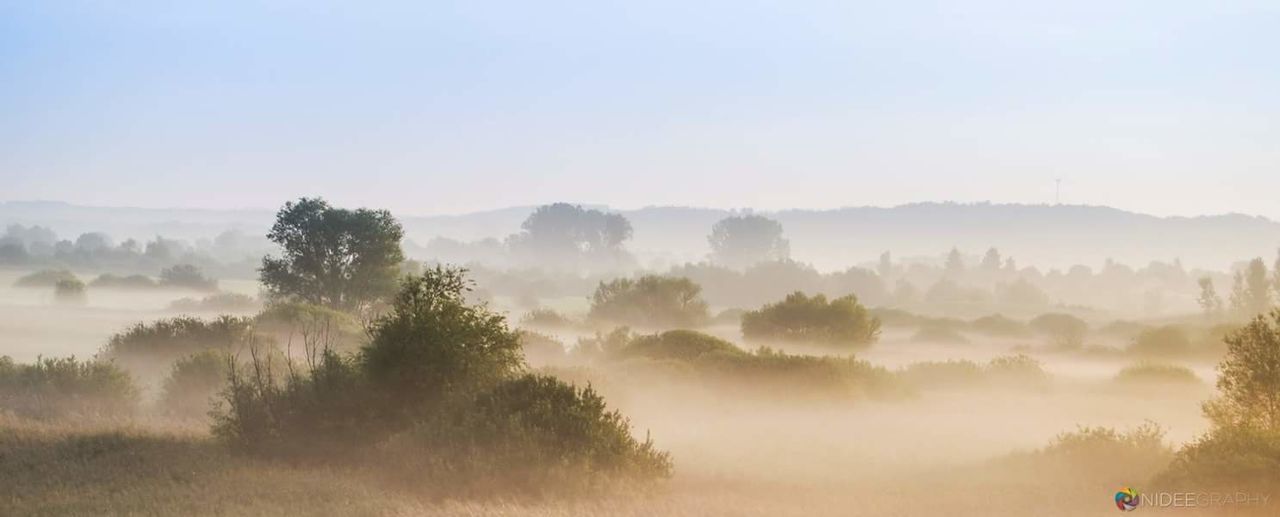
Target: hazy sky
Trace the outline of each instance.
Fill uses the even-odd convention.
[[[733,0],[372,2],[206,2],[202,8],[171,2],[0,0],[0,200],[52,199],[99,205],[273,208],[298,195],[322,195],[339,204],[386,207],[405,214],[455,212],[566,200],[630,207],[659,204],[765,208],[885,205],[927,200],[1051,203],[1055,178],[1063,178],[1063,202],[1104,204],[1162,215],[1236,211],[1280,218],[1280,1],[1079,0],[1058,2]]]

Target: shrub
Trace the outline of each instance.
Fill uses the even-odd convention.
[[[630,340],[628,344],[616,352],[617,357],[644,357],[652,359],[675,359],[685,361],[691,361],[708,354],[747,355],[744,351],[731,343],[715,337],[695,331],[687,330],[675,330],[657,334],[640,336]]]
[[[1013,462],[1023,462],[1040,473],[1051,472],[1060,473],[1069,478],[1092,477],[1103,471],[1114,478],[1124,480],[1144,480],[1149,479],[1169,464],[1173,456],[1173,451],[1164,441],[1165,431],[1159,426],[1149,422],[1126,431],[1118,431],[1112,428],[1100,427],[1080,427],[1076,431],[1061,433],[1044,448],[1029,454],[1014,455]]]
[[[561,362],[566,358],[566,352],[564,346],[561,342],[550,336],[530,331],[520,330],[519,334],[521,346],[524,355],[529,361],[539,364],[553,364]]]
[[[1030,333],[1030,328],[1025,324],[1016,320],[1011,319],[999,314],[995,314],[974,319],[968,326],[974,331],[985,335],[1001,337],[1027,337]]]
[[[576,322],[564,315],[552,309],[544,308],[539,308],[526,313],[520,320],[519,325],[523,327],[536,328],[550,330],[556,330],[571,329],[578,326]]]
[[[643,482],[669,477],[673,468],[669,454],[656,449],[651,440],[637,441],[630,434],[630,422],[618,412],[608,410],[603,399],[591,388],[579,389],[550,376],[526,375],[499,384],[493,389],[481,394],[463,410],[417,424],[407,435],[385,449],[396,458],[411,458],[406,466],[419,471],[416,480],[436,478],[447,482],[452,496],[459,491],[469,495],[489,495],[495,490],[522,493],[578,491],[600,488],[602,484],[633,481]]]
[[[207,278],[198,267],[188,264],[180,264],[161,270],[159,285],[167,287],[183,288],[201,291],[216,291],[218,287],[217,279]]]
[[[209,321],[187,316],[173,318],[157,320],[151,323],[138,323],[121,333],[113,335],[99,354],[103,358],[117,360],[128,367],[144,367],[162,364],[167,365],[174,360],[209,349],[230,351],[237,345],[245,343],[252,339],[251,319],[226,316],[222,316]]]
[[[949,360],[947,361],[932,361],[912,363],[900,371],[899,376],[910,384],[916,386],[935,388],[947,387],[970,386],[977,385],[983,381],[985,373],[981,365],[967,360]]]
[[[28,417],[49,418],[71,415],[88,416],[126,416],[134,411],[139,392],[127,374],[110,363],[93,361],[78,361],[74,357],[58,358],[39,358],[34,364],[18,364],[6,356],[0,358],[0,408]]]
[[[1039,361],[1024,354],[1016,354],[992,359],[986,366],[986,372],[993,381],[1025,385],[1041,385],[1048,381],[1048,374],[1043,368]]]
[[[180,360],[175,363],[169,376],[164,380],[158,406],[167,413],[183,417],[202,416],[211,412],[211,404],[215,397],[225,386],[230,368],[231,355],[224,350],[208,349]]]
[[[56,302],[62,304],[82,304],[86,302],[86,291],[85,284],[77,279],[64,279],[57,282],[54,288],[54,297]]]
[[[96,288],[109,289],[134,290],[142,290],[153,289],[158,286],[157,282],[149,277],[142,275],[119,276],[105,273],[90,281],[89,286]]]
[[[1136,354],[1154,356],[1177,356],[1184,355],[1190,352],[1192,348],[1186,331],[1177,326],[1168,325],[1155,328],[1146,329],[1139,333],[1130,346],[1129,351]]]
[[[1029,324],[1031,328],[1047,336],[1056,347],[1067,349],[1076,349],[1082,346],[1089,327],[1086,322],[1072,315],[1059,313],[1049,313],[1034,318]]]
[[[217,293],[200,299],[184,298],[171,302],[168,310],[186,312],[214,312],[218,313],[237,312],[246,312],[255,310],[258,306],[257,300],[250,296],[237,293]]]
[[[42,270],[22,276],[14,282],[14,287],[43,288],[50,288],[55,286],[59,281],[70,280],[77,280],[76,276],[68,270]]]
[[[1164,486],[1206,488],[1228,487],[1239,489],[1261,485],[1274,487],[1280,477],[1280,431],[1237,426],[1219,427],[1180,449],[1167,469],[1157,477],[1156,482]]]
[[[1164,385],[1169,384],[1196,385],[1200,384],[1199,378],[1187,367],[1175,365],[1149,362],[1142,362],[1124,368],[1116,375],[1115,381],[1126,384],[1157,384]]]
[[[745,338],[755,341],[772,340],[795,343],[831,345],[843,347],[866,347],[879,337],[880,322],[861,305],[855,296],[850,295],[829,301],[821,294],[810,297],[801,292],[794,292],[779,302],[766,305],[759,310],[746,312],[742,318],[741,328]]]
[[[689,279],[648,275],[635,279],[623,278],[599,284],[592,296],[592,304],[587,318],[593,322],[618,325],[630,325],[643,328],[695,328],[704,325],[708,319],[708,305],[700,296],[701,288]]]

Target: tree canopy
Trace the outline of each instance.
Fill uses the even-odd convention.
[[[261,281],[273,295],[346,310],[360,309],[374,302],[384,300],[395,293],[400,264],[404,258],[400,243],[403,233],[402,227],[388,211],[361,208],[356,210],[334,208],[320,198],[302,198],[296,202],[288,202],[278,213],[268,238],[283,248],[283,257],[264,257],[261,272]]]
[[[714,225],[708,239],[711,249],[711,261],[734,268],[745,268],[760,262],[787,260],[790,256],[789,241],[783,237],[783,229],[780,223],[772,219],[753,214],[733,216],[721,220]]]

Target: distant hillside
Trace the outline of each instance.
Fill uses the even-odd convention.
[[[881,251],[891,250],[897,258],[939,256],[954,246],[975,257],[993,245],[1025,266],[1058,267],[1078,263],[1097,265],[1108,257],[1132,265],[1179,258],[1190,267],[1223,269],[1235,261],[1255,256],[1273,257],[1280,242],[1280,224],[1262,217],[1233,214],[1192,217],[1158,217],[1099,206],[921,203],[891,207],[853,207],[830,210],[789,210],[763,213],[782,221],[795,258],[828,270],[873,261]],[[0,224],[41,224],[51,227],[66,239],[87,231],[104,231],[118,238],[161,235],[190,239],[209,238],[226,229],[237,228],[250,233],[266,232],[273,214],[265,210],[201,210],[86,207],[53,202],[0,202]],[[713,223],[731,213],[725,210],[681,207],[648,207],[621,211],[632,223],[636,234],[629,246],[647,261],[678,262],[703,259],[707,252],[706,236]],[[401,217],[409,238],[421,245],[438,236],[469,240],[513,234],[533,207],[517,207],[452,216]]]

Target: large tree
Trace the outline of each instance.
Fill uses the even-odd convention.
[[[714,225],[708,239],[712,251],[711,258],[713,262],[736,268],[744,268],[762,262],[787,260],[790,255],[789,241],[783,237],[783,228],[779,222],[759,215],[748,214],[739,216],[732,216],[721,220]]]
[[[571,261],[566,265],[574,266],[580,258],[591,261],[623,259],[627,256],[622,244],[632,236],[632,228],[628,220],[622,215],[565,203],[557,203],[538,207],[521,225],[522,232],[511,237],[508,242],[513,251],[553,265],[557,261]]]
[[[260,279],[272,294],[345,310],[358,310],[396,293],[399,264],[405,259],[400,244],[403,233],[401,226],[388,211],[364,209],[353,210],[334,208],[320,198],[302,198],[295,202],[288,202],[277,214],[276,221],[267,237],[283,248],[283,257],[264,257]]]

